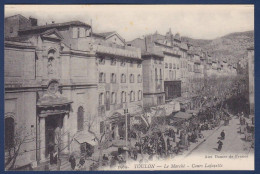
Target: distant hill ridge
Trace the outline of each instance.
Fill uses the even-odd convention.
[[[187,37],[182,37],[182,40],[188,42],[192,43],[195,46],[200,46],[203,50],[207,51],[212,55],[221,60],[225,59],[233,63],[235,63],[245,56],[246,56],[247,52],[247,48],[254,46],[254,31],[252,30],[253,31],[239,32],[231,33],[221,37],[211,40],[198,39],[194,39]]]

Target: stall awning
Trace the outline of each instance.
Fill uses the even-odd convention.
[[[175,114],[174,117],[174,118],[183,119],[187,120],[188,119],[192,117],[192,114],[191,113],[183,112],[179,112]]]
[[[95,135],[93,135],[89,133],[84,133],[86,134],[81,134],[77,135],[74,139],[80,144],[85,143],[91,144],[90,145],[94,146],[98,144],[97,141],[97,139],[96,141],[94,136]]]
[[[198,115],[199,111],[197,110],[187,110],[189,111],[185,111],[188,113],[194,115]]]

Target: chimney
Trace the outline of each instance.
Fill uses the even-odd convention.
[[[36,18],[29,17],[30,22],[31,26],[37,26],[38,25],[37,22],[38,22]]]

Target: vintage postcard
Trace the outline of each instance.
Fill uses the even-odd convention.
[[[134,170],[254,170],[255,151],[254,147],[255,128],[254,117],[254,5],[242,5],[5,5],[4,36],[4,73],[5,99],[4,121],[5,170],[63,171]]]

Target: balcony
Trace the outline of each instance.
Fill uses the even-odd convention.
[[[162,49],[164,54],[172,55],[173,56],[177,57],[181,57],[181,55],[180,51],[176,50],[171,49],[173,48],[163,47]]]

